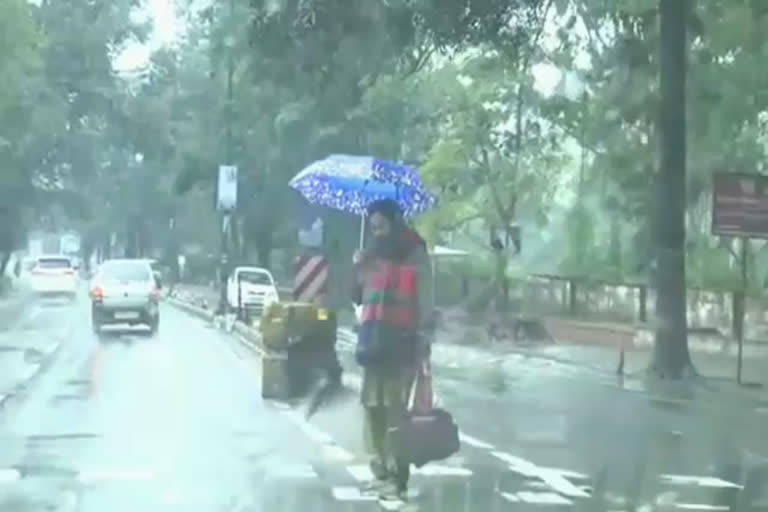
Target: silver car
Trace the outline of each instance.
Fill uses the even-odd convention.
[[[143,324],[148,326],[153,334],[157,332],[159,325],[159,316],[160,284],[156,278],[148,261],[135,259],[116,259],[107,261],[101,264],[92,279],[90,293],[92,304],[92,324],[94,332],[99,333],[102,326],[119,324],[138,325]]]

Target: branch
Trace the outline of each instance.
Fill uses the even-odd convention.
[[[488,184],[492,199],[497,210],[500,221],[506,225],[508,218],[508,213],[504,207],[498,195],[498,191],[493,185],[491,177],[491,170],[490,159],[486,147],[481,147],[482,164],[481,169],[482,167],[485,171],[487,185]]]
[[[433,44],[428,44],[422,46],[416,50],[416,54],[411,56],[410,61],[410,65],[408,69],[404,71],[404,77],[407,78],[421,71],[435,52],[436,48]]]
[[[530,51],[526,53],[523,59],[521,70],[526,73],[536,48],[538,47],[538,42],[543,32],[548,14],[555,0],[549,0],[546,5],[539,24],[538,25],[538,29],[528,47]]]
[[[439,227],[440,230],[452,231],[457,229],[466,223],[483,217],[483,215],[476,213],[463,218],[448,225],[440,224]]]
[[[587,9],[583,4],[578,7],[581,18],[582,19],[587,30],[587,36],[588,36],[590,52],[594,58],[601,56],[600,49],[595,48],[594,39],[597,39],[602,48],[607,48],[608,46],[600,34],[598,29],[594,25],[593,21],[587,12]]]

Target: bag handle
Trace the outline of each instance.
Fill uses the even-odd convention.
[[[410,388],[409,393],[409,397],[407,403],[407,411],[412,412],[415,404],[415,397],[416,391],[420,377],[421,373],[421,369],[419,367],[416,371],[412,382]]]
[[[407,411],[411,412],[414,408],[415,403],[416,391],[418,388],[420,381],[423,381],[427,371],[428,371],[426,362],[422,362],[417,369],[412,383],[410,387],[409,396],[407,404]]]

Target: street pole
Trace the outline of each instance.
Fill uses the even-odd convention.
[[[232,260],[230,252],[230,236],[233,222],[234,210],[223,212],[221,231],[220,262],[220,280],[219,313],[224,315],[228,312],[227,289],[228,277]],[[233,52],[234,40],[228,33],[225,37],[225,44],[227,48],[227,100],[226,104],[227,116],[225,154],[227,165],[233,165],[233,82],[234,67]],[[231,25],[234,20],[234,0],[230,0],[228,21],[227,25]]]
[[[738,347],[737,360],[737,383],[741,385],[742,381],[743,353],[744,323],[746,308],[747,276],[747,264],[748,258],[747,249],[748,239],[744,236],[741,240],[741,288],[740,307],[733,309],[738,309],[737,313],[740,317],[736,319],[738,327],[736,334]]]

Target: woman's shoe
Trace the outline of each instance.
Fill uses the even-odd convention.
[[[377,479],[379,478],[374,478],[363,485],[361,491],[363,494],[367,494],[380,495],[382,491],[389,483],[387,480]]]
[[[402,499],[402,494],[396,484],[389,481],[385,481],[383,486],[379,488],[379,499],[386,501],[397,501]]]

